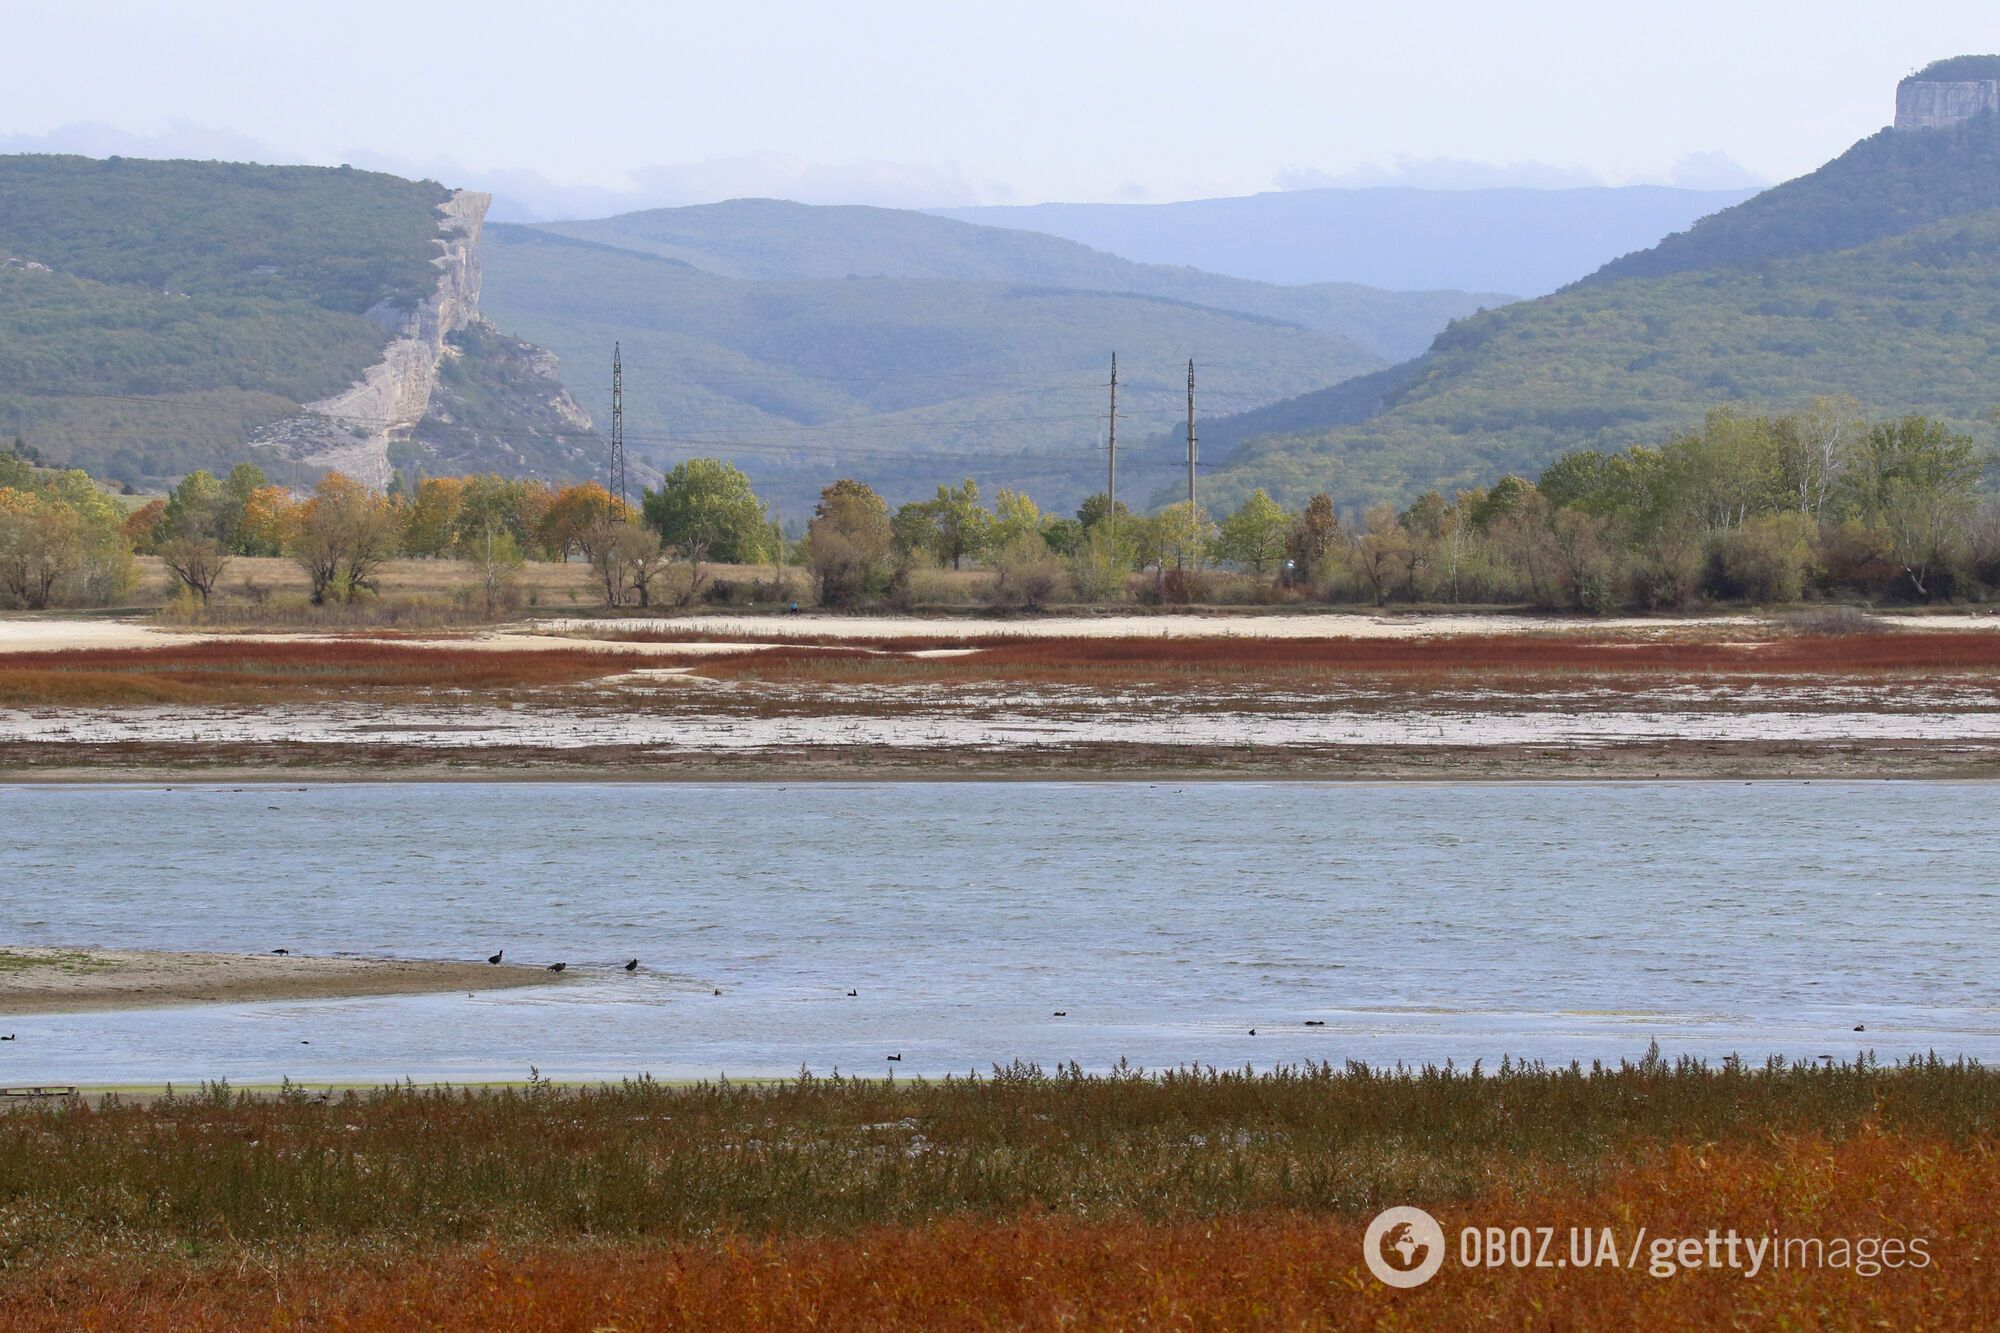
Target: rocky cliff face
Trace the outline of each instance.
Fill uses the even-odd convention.
[[[1940,81],[1911,78],[1898,84],[1895,126],[1898,130],[1942,128],[1958,124],[1983,113],[2000,112],[2000,79]]]
[[[484,350],[499,349],[510,359],[535,366],[534,374],[511,370],[500,377],[526,397],[513,404],[502,394],[485,393],[480,415],[488,440],[516,440],[530,447],[483,451],[503,456],[485,459],[462,438],[457,443],[455,463],[494,470],[563,476],[588,471],[589,444],[597,439],[590,418],[570,397],[554,373],[553,357],[527,345],[500,338],[479,316],[481,231],[492,198],[483,192],[457,191],[439,208],[438,283],[430,297],[411,310],[380,304],[366,314],[391,335],[381,360],[343,392],[305,405],[300,413],[263,430],[255,443],[277,447],[310,467],[342,472],[380,490],[392,477],[391,446],[425,441],[421,427],[464,414],[462,394],[440,381],[440,371]],[[531,460],[537,445],[556,444],[556,457]],[[518,435],[510,430],[516,415],[523,417]]]

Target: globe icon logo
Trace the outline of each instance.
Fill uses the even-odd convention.
[[[1363,1237],[1363,1258],[1371,1273],[1385,1285],[1407,1289],[1422,1285],[1439,1271],[1445,1255],[1445,1240],[1442,1228],[1432,1216],[1421,1209],[1409,1206],[1396,1206],[1383,1211],[1369,1223]]]

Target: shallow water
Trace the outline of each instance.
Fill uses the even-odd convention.
[[[1993,787],[1944,783],[1368,785],[1232,782],[1207,784],[377,784],[296,788],[0,788],[0,939],[36,944],[478,958],[504,945],[512,962],[569,961],[562,984],[510,992],[7,1018],[0,1083],[521,1078],[786,1074],[799,1069],[940,1074],[1013,1061],[1144,1064],[1637,1058],[1654,1039],[1668,1055],[2000,1055],[2000,899],[1991,865],[2000,830]]]

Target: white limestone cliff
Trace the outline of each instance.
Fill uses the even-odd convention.
[[[393,334],[380,360],[344,392],[304,405],[300,413],[262,430],[255,443],[277,447],[314,468],[340,471],[378,490],[387,486],[393,473],[387,448],[392,441],[406,439],[429,405],[448,338],[479,318],[478,301],[480,289],[479,240],[491,195],[460,190],[439,207],[439,283],[430,297],[409,311],[378,303],[366,316]]]

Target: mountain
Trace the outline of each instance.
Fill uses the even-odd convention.
[[[719,224],[709,250],[690,245],[680,221],[651,215],[557,228],[494,226],[487,230],[484,302],[495,318],[558,355],[575,383],[583,366],[598,366],[602,384],[614,341],[622,345],[627,444],[633,456],[657,467],[699,452],[736,461],[785,514],[801,515],[832,475],[857,474],[900,500],[973,475],[989,486],[1027,486],[1044,505],[1070,505],[1101,485],[1109,357],[1120,353],[1120,471],[1135,496],[1172,472],[1175,450],[1133,450],[1139,435],[1183,418],[1187,359],[1199,360],[1204,411],[1235,412],[1378,368],[1383,357],[1335,333],[1265,315],[1130,290],[1105,290],[1027,281],[1035,270],[1004,262],[1014,239],[1001,232],[1000,260],[954,268],[948,253],[911,248],[899,266],[895,231],[872,241],[843,231],[854,214],[899,216],[890,210],[831,210],[841,228],[820,241]],[[798,205],[673,211],[727,218],[792,213]],[[841,275],[865,245],[895,274]],[[911,215],[930,234],[987,231]],[[693,266],[696,259],[734,271],[728,275]]]
[[[1612,188],[1436,190],[1398,187],[1309,189],[1165,204],[1053,204],[939,209],[938,216],[1060,237],[1144,263],[1179,265],[1275,284],[1358,283],[1391,290],[1452,289],[1542,295],[1586,275],[1608,260],[1640,248],[1755,194],[1755,190],[1706,191],[1650,186]]]
[[[320,168],[19,155],[0,157],[0,432],[24,438],[49,460],[136,485],[157,486],[192,470],[255,460],[287,476],[338,466],[379,484],[387,479],[387,452],[435,412],[470,411],[463,396],[432,404],[441,366],[485,389],[477,402],[486,437],[452,436],[457,463],[566,475],[594,437],[542,357],[484,325],[479,310],[479,236],[487,197],[373,172]],[[443,439],[451,423],[431,419],[431,436]]]
[[[1784,411],[1823,394],[1850,394],[1874,416],[1923,411],[1971,428],[2000,397],[2000,115],[1984,112],[1937,128],[1883,130],[1818,170],[1710,218],[1555,294],[1459,320],[1421,358],[1336,389],[1263,409],[1261,417],[1210,425],[1205,442],[1241,441],[1209,483],[1221,503],[1261,485],[1296,501],[1322,488],[1350,501],[1409,498],[1420,491],[1487,484],[1508,471],[1531,475],[1561,451],[1662,441],[1724,403]]]
[[[1190,267],[1136,263],[1057,237],[956,221],[915,211],[859,206],[814,206],[775,200],[737,200],[721,204],[650,210],[601,220],[540,224],[545,232],[673,259],[717,276],[760,281],[891,278],[1000,283],[1157,297],[1272,319],[1341,336],[1393,361],[1413,356],[1452,318],[1515,299],[1495,291],[1393,291],[1341,282],[1286,286],[1227,277]]]

